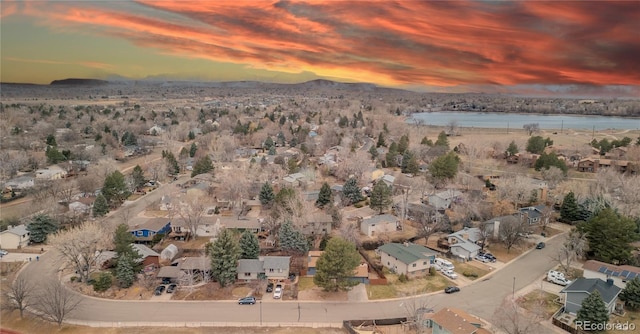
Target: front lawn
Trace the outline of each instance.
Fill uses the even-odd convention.
[[[519,306],[531,312],[536,313],[542,312],[544,319],[549,319],[562,305],[556,303],[555,301],[558,297],[557,295],[544,291],[538,290],[530,292],[524,296],[518,298],[517,302]]]
[[[637,326],[635,327],[640,326],[640,311],[631,311],[625,308],[625,312],[624,316],[611,315],[609,322],[614,323],[627,324],[625,323],[634,324]],[[627,330],[623,330],[610,330],[605,333],[612,334],[624,334],[634,332]]]
[[[392,274],[386,274],[388,285],[366,285],[368,295],[370,300],[377,299],[384,299],[415,295],[444,290],[444,288],[453,284],[446,278],[438,274],[433,276],[429,275],[425,277],[411,279],[405,282],[400,282],[398,279],[398,275]]]
[[[299,277],[298,284],[298,290],[301,291],[302,291],[314,288],[315,286],[313,279],[313,277]]]
[[[478,268],[481,266],[486,267],[485,265],[478,262],[477,265],[469,263],[455,263],[455,269],[454,271],[463,276],[471,280],[475,280],[484,276],[491,271],[488,269],[484,269]]]

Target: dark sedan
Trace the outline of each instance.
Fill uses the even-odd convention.
[[[544,242],[540,242],[536,245],[536,249],[543,249],[545,247],[545,243]]]
[[[155,295],[158,296],[162,294],[165,290],[165,287],[166,286],[162,285],[157,287],[156,288],[154,292]]]
[[[460,288],[455,286],[448,286],[450,287],[446,287],[444,291],[445,291],[445,293],[449,294],[457,292],[461,291],[460,290]]]

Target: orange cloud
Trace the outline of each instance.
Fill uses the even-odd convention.
[[[538,84],[609,84],[640,85],[640,63],[636,60],[640,52],[640,13],[635,2],[598,2],[556,1],[552,2],[418,1],[206,1],[160,1],[142,0],[134,4],[116,2],[76,3],[56,2],[43,6],[25,8],[25,13],[42,18],[47,25],[59,29],[74,29],[126,39],[140,46],[157,49],[160,53],[242,64],[255,68],[296,73],[310,70],[320,76],[339,76],[345,79],[390,84],[414,84],[447,86],[492,84],[497,85]]]

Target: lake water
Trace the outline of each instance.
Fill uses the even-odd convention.
[[[463,127],[490,128],[501,128],[522,129],[524,124],[538,123],[541,129],[583,129],[592,130],[595,126],[595,130],[616,129],[640,129],[640,119],[636,118],[629,118],[602,116],[547,115],[533,114],[486,113],[463,112],[443,112],[414,113],[406,121],[413,124],[416,120],[422,120],[424,125],[446,126],[452,121],[456,121],[458,126]]]

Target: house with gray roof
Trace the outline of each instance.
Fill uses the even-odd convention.
[[[437,193],[428,197],[428,201],[430,205],[434,206],[437,210],[442,211],[450,208],[451,204],[460,199],[462,195],[462,192],[455,190],[448,190],[441,192]]]
[[[290,256],[265,256],[258,259],[242,259],[238,260],[237,271],[237,276],[238,280],[244,280],[246,281],[264,278],[276,280],[280,280],[287,279],[289,275],[290,265]]]
[[[478,241],[482,240],[482,235],[479,228],[470,228],[466,227],[463,229],[451,234],[447,235],[447,241],[450,247],[450,251],[453,255],[466,260],[473,259],[481,248],[477,243]]]
[[[19,249],[25,247],[29,244],[30,240],[30,234],[26,227],[27,226],[23,224],[15,226],[10,226],[7,230],[0,232],[0,248],[5,249]]]
[[[533,206],[521,208],[519,210],[521,216],[524,222],[525,221],[530,225],[537,224],[541,223],[543,214],[542,213],[545,208],[545,205],[539,205],[537,206]]]
[[[360,229],[363,234],[369,237],[373,237],[377,234],[388,232],[397,231],[400,225],[400,219],[393,215],[387,214],[383,214],[370,217],[362,220],[360,224]]]
[[[389,243],[379,247],[376,251],[380,256],[382,264],[393,272],[400,274],[404,274],[410,277],[416,277],[423,276],[429,273],[429,269],[434,262],[437,253],[421,245],[410,243]]]
[[[576,314],[580,310],[583,300],[596,291],[598,291],[608,310],[610,315],[615,309],[618,296],[622,290],[621,288],[615,285],[611,278],[606,281],[596,278],[578,278],[572,283],[561,290],[560,293],[565,293],[564,311],[565,313]]]

